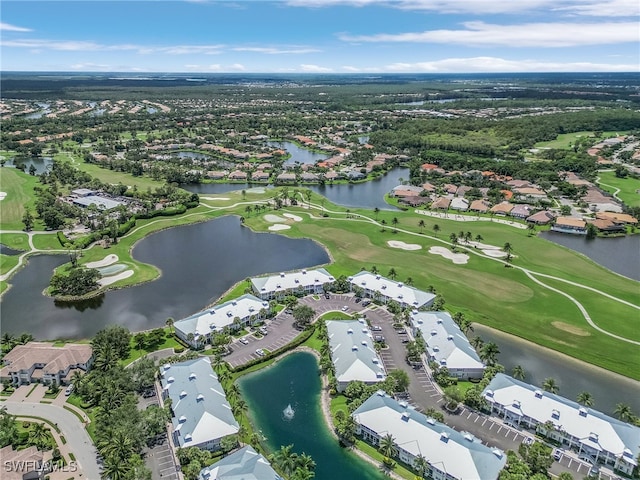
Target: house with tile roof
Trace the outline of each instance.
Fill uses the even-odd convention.
[[[90,344],[76,344],[68,343],[62,346],[56,346],[52,343],[44,342],[29,342],[23,345],[17,345],[2,358],[3,366],[0,370],[0,380],[9,381],[14,385],[28,384],[36,382],[46,384],[55,383],[60,386],[69,383],[73,370],[78,370],[84,372],[88,371],[93,361],[93,351]]]
[[[419,457],[426,459],[428,467],[425,477],[441,480],[470,479],[495,480],[506,464],[507,458],[503,451],[483,445],[481,441],[469,433],[457,431],[421,413],[405,402],[399,402],[382,391],[377,391],[353,412],[352,416],[357,426],[356,433],[366,442],[378,447],[382,439],[388,435],[392,436],[397,453],[396,458],[415,469]]]
[[[255,451],[249,444],[207,467],[201,470],[198,479],[201,480],[283,480],[271,466],[270,462],[263,456]]]
[[[326,322],[329,341],[331,359],[335,369],[335,377],[337,381],[337,390],[342,393],[350,382],[358,380],[370,385],[384,381],[387,376],[382,362],[374,347],[374,339],[364,319],[350,321],[330,320]]]
[[[386,304],[391,300],[398,302],[402,308],[409,307],[415,309],[425,308],[431,305],[435,299],[435,295],[431,293],[422,291],[397,281],[386,278],[378,274],[374,274],[367,271],[361,271],[354,275],[347,278],[351,286],[351,291],[357,288],[362,288],[364,296],[378,300]]]
[[[498,373],[482,393],[493,413],[517,428],[525,428],[539,431],[566,447],[576,451],[583,458],[587,458],[594,464],[601,463],[629,475],[637,465],[637,460],[640,453],[640,428],[613,418],[560,396],[542,390],[538,387],[515,379],[502,373]]]
[[[447,312],[420,312],[414,311],[411,316],[411,325],[414,337],[419,331],[424,341],[426,352],[430,362],[435,362],[441,367],[446,367],[449,372],[450,376],[465,380],[482,378],[485,366],[465,335]]]
[[[222,386],[212,368],[210,359],[206,356],[192,360],[173,364],[166,364],[160,368],[160,380],[162,391],[161,397],[163,402],[171,398],[172,433],[171,437],[175,448],[197,447],[205,450],[214,451],[219,449],[223,438],[237,434],[239,430],[239,426],[233,415]]]

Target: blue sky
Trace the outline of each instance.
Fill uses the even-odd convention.
[[[1,69],[32,71],[202,72],[393,73],[538,72],[569,71],[640,71],[640,3],[636,0],[344,0],[223,1],[218,0],[160,1],[56,1],[2,0],[0,13]]]

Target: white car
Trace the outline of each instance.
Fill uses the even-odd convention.
[[[243,337],[239,339],[239,342],[243,344],[244,345],[246,345],[250,342],[246,339],[248,338]]]
[[[72,383],[70,384],[69,384],[65,391],[65,396],[70,396],[74,389],[74,385]]]
[[[263,349],[257,349],[255,353],[260,357],[266,356],[265,355],[265,353]]]
[[[341,310],[344,312],[346,312],[348,310],[348,306],[343,306]]]
[[[263,335],[267,335],[268,333],[268,331],[266,327],[261,327],[258,329],[261,334]]]

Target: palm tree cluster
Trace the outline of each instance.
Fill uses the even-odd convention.
[[[452,317],[454,321],[461,331],[466,335],[470,332],[474,331],[472,324],[472,322],[465,318],[464,313],[460,312],[456,312]]]
[[[300,454],[293,452],[293,444],[285,446],[281,446],[281,448],[269,457],[275,469],[281,472],[291,480],[307,480],[312,479],[315,475],[314,470],[316,465],[312,457],[304,453]]]
[[[29,342],[34,340],[34,338],[31,334],[25,333],[21,334],[20,336],[16,337],[9,333],[6,332],[2,334],[2,339],[1,343],[2,347],[2,354],[5,354],[12,350],[15,346],[19,345],[23,345]]]

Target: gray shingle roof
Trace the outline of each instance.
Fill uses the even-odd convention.
[[[247,446],[225,457],[212,465],[201,470],[199,477],[200,480],[281,480],[281,478],[270,465],[266,458],[259,454],[250,446]]]

